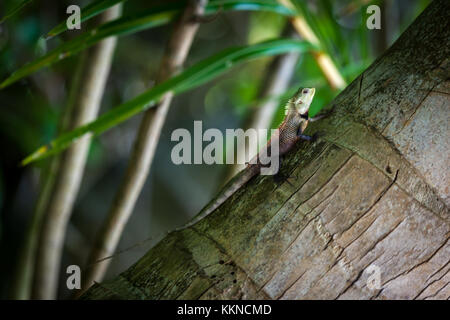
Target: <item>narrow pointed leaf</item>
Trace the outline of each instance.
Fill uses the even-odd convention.
[[[183,7],[183,2],[176,2],[154,9],[145,12],[138,15],[125,17],[115,20],[88,31],[73,39],[64,43],[50,52],[46,55],[33,61],[14,72],[11,76],[4,80],[0,85],[1,89],[23,78],[40,69],[79,52],[110,36],[119,36],[134,33],[146,29],[162,25],[167,23],[177,15]],[[214,14],[220,11],[231,10],[265,10],[287,15],[293,14],[288,9],[271,1],[251,0],[244,1],[234,0],[219,0],[210,2],[206,8],[205,14],[208,15]]]
[[[211,0],[208,8],[224,6],[226,7],[232,5],[239,10],[248,10],[271,11],[286,15],[294,14],[288,10],[289,9],[277,4],[272,0],[241,1],[219,0]],[[81,9],[81,22],[87,21],[119,2],[124,2],[128,0],[98,0]],[[47,37],[53,37],[67,30],[66,22],[62,21],[61,23],[48,32]],[[173,5],[177,7],[175,8],[181,9],[185,7],[187,1],[179,1]]]
[[[0,24],[2,23],[16,14],[28,4],[32,2],[34,0],[24,0],[10,10],[1,18],[0,19]]]

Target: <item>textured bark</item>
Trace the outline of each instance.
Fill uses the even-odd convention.
[[[315,143],[300,143],[284,162],[282,172],[291,177],[290,182],[278,184],[269,176],[254,178],[217,210],[192,228],[169,234],[132,267],[111,281],[95,285],[82,298],[89,299],[306,299],[448,299],[450,295],[449,192],[449,109],[450,1],[434,1],[388,51],[377,60],[331,103],[336,106],[335,115],[309,126],[307,133],[322,131],[326,134]],[[370,265],[380,268],[381,289],[370,289],[366,282],[373,274],[367,270]]]

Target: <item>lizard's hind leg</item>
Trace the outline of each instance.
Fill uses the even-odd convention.
[[[309,141],[313,141],[314,137],[312,136],[301,134],[296,135],[301,139],[304,140]]]
[[[284,182],[287,182],[290,186],[294,187],[294,186],[289,179],[295,178],[296,181],[298,177],[292,177],[281,172],[281,167],[278,172],[274,175],[274,181],[279,185]],[[284,161],[284,156],[280,156],[280,168],[281,166],[281,165]]]
[[[314,136],[305,135],[300,133],[297,135],[300,139],[312,142],[314,142],[319,138],[321,134],[318,132],[317,132],[312,135]]]

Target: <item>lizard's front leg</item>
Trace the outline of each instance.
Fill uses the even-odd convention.
[[[293,186],[291,182],[287,180],[290,178],[290,177],[283,173],[282,174],[281,168],[283,164],[285,157],[284,155],[279,155],[279,159],[278,157],[279,163],[279,167],[277,172],[273,174],[273,178],[275,183],[279,185],[285,181],[292,186]]]
[[[309,117],[308,115],[308,121],[310,122],[314,122],[324,118],[327,117],[333,113],[335,109],[335,104],[330,110],[323,113],[314,117]]]

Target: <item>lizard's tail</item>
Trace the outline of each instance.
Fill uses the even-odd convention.
[[[255,165],[250,165],[243,170],[239,173],[226,184],[216,198],[215,198],[209,203],[189,222],[185,225],[174,230],[178,231],[192,226],[207,216],[219,207],[238,190],[247,182],[254,176],[259,173],[259,167]]]
[[[241,187],[254,176],[259,173],[259,167],[255,166],[249,166],[239,173],[232,179],[227,183],[217,197],[204,207],[202,211],[197,215],[187,224],[174,230],[175,231],[179,231],[192,226],[214,211],[216,209],[237,191]],[[111,259],[120,255],[137,247],[139,247],[165,234],[162,232],[157,235],[148,238],[126,249],[117,252],[110,256],[101,259],[97,261],[93,262],[93,264],[99,263],[103,261]]]

